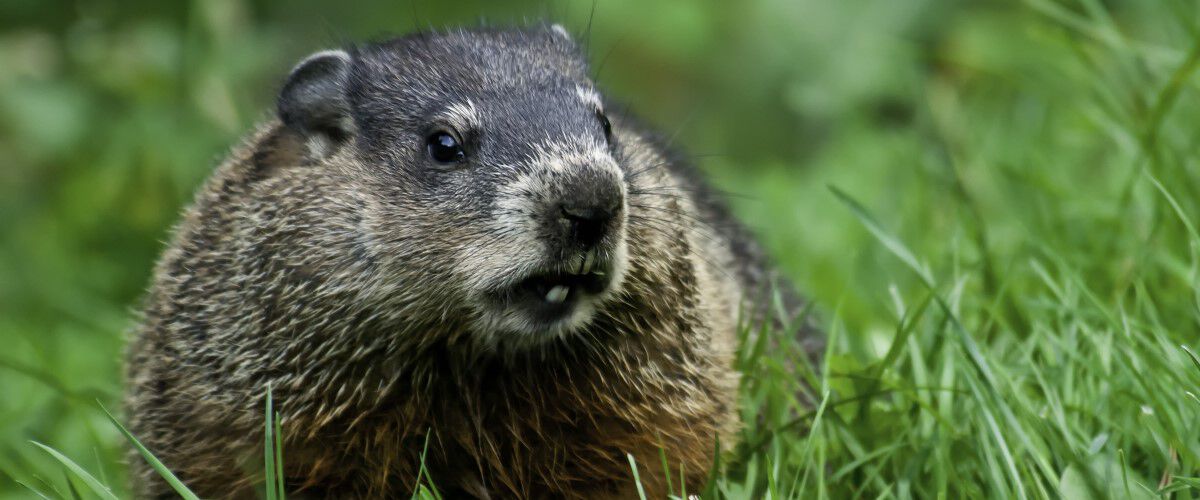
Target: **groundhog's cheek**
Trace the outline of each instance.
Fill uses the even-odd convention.
[[[469,290],[486,292],[513,285],[511,281],[527,274],[529,270],[541,264],[547,246],[537,238],[536,233],[526,228],[510,227],[505,229],[478,233],[460,241],[456,249],[457,261],[455,267]]]

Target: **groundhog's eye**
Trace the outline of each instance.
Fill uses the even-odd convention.
[[[612,129],[611,124],[609,120],[605,114],[601,111],[597,109],[596,115],[601,124],[607,141],[611,144],[612,142]]]
[[[438,163],[445,164],[453,164],[462,162],[465,158],[465,152],[457,139],[449,133],[442,131],[437,131],[428,136],[427,141],[427,152],[431,159]]]

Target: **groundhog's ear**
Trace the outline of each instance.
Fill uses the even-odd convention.
[[[279,95],[277,105],[279,117],[286,126],[308,138],[310,144],[339,143],[352,135],[354,126],[350,114],[350,107],[345,90],[350,61],[349,53],[341,50],[317,52],[301,61],[290,73]]]

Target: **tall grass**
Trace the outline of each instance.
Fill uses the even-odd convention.
[[[598,3],[589,52],[603,62],[599,81],[659,123],[681,122],[679,140],[733,197],[734,208],[760,235],[782,266],[814,300],[812,314],[829,338],[820,366],[807,366],[792,331],[746,329],[737,362],[742,378],[740,441],[704,491],[644,491],[645,497],[810,498],[1200,498],[1200,257],[1200,126],[1200,6],[1190,1],[1028,0],[1022,3],[915,0],[847,2],[645,3],[615,0]],[[196,160],[218,154],[270,98],[239,90],[270,86],[270,56],[285,52],[285,28],[251,19],[242,1],[196,3],[179,35],[152,16],[119,37],[81,28],[62,38],[66,69],[39,86],[0,77],[0,127],[18,140],[0,140],[0,151],[28,167],[0,175],[19,182],[0,201],[12,223],[0,225],[0,310],[0,337],[13,346],[0,354],[0,497],[124,497],[127,493],[119,458],[130,441],[94,402],[116,402],[120,339],[164,228],[209,165]],[[269,408],[264,412],[264,495],[283,496],[280,430]],[[15,56],[40,49],[38,36],[16,33],[0,39],[0,65],[36,73]],[[344,13],[373,29],[397,6]],[[65,118],[75,102],[90,103],[86,135]],[[438,498],[437,479],[423,472],[413,497]],[[96,52],[102,48],[142,51],[143,59],[124,60]],[[563,9],[568,26],[582,25],[588,9]],[[715,103],[690,115],[684,104],[705,95]],[[24,127],[15,117],[31,115],[56,127]],[[630,462],[631,480],[661,465]],[[158,64],[186,54],[183,74]],[[424,12],[431,22],[453,22],[451,14]]]

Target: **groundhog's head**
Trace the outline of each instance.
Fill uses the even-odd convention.
[[[294,67],[277,101],[280,120],[304,142],[315,167],[353,169],[345,187],[365,199],[362,228],[371,244],[364,246],[382,276],[371,277],[425,295],[422,302],[442,304],[441,314],[462,314],[471,334],[490,344],[531,345],[575,331],[589,322],[600,304],[618,294],[626,264],[627,168],[601,98],[574,43],[560,26],[514,31],[483,30],[420,34],[350,49],[316,53]]]

